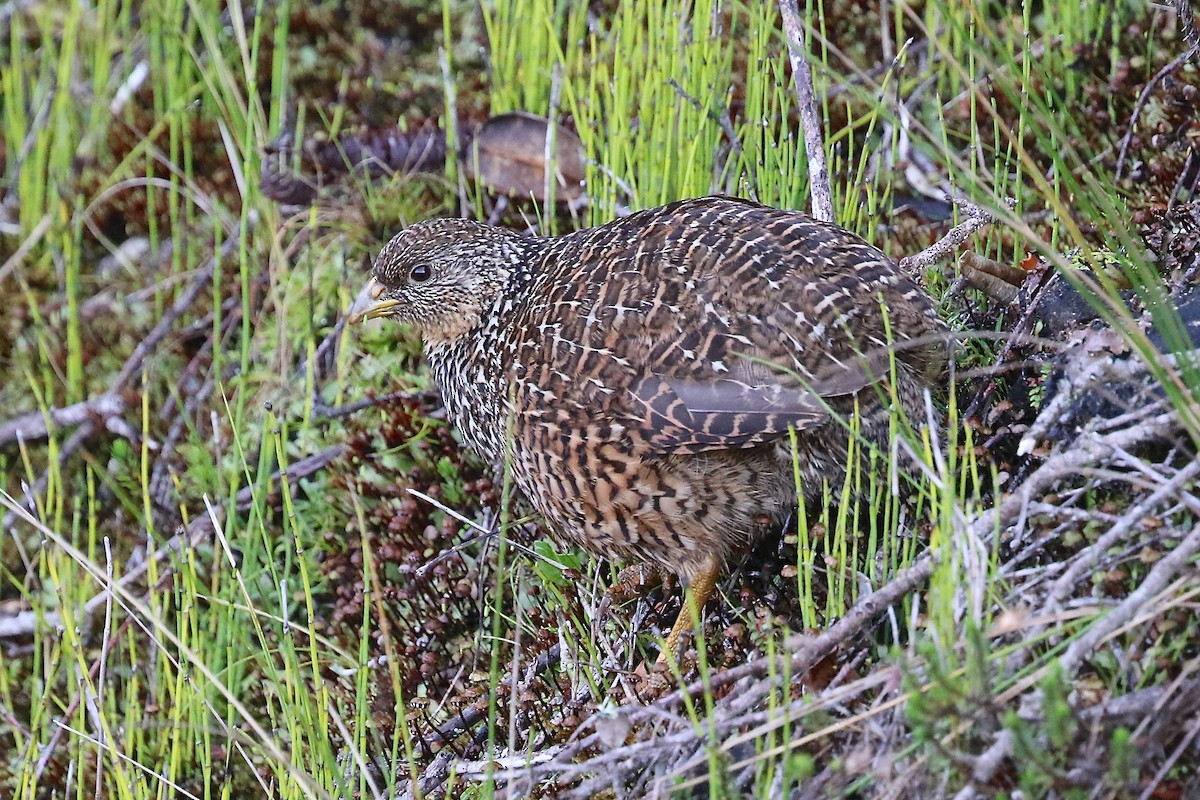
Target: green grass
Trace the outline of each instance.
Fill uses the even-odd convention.
[[[0,547],[0,602],[31,615],[30,633],[0,652],[0,796],[346,797],[401,790],[430,763],[420,740],[425,715],[449,718],[432,675],[407,696],[411,616],[436,601],[396,597],[410,582],[380,530],[405,502],[413,473],[442,485],[445,508],[471,514],[470,466],[439,454],[436,421],[407,436],[383,410],[329,420],[321,409],[389,391],[427,388],[405,334],[378,327],[347,333],[330,368],[315,356],[364,276],[361,261],[398,222],[458,207],[457,178],[379,179],[289,218],[262,192],[261,159],[285,122],[332,138],[359,123],[354,102],[305,95],[317,46],[295,47],[295,4],[168,0],[143,3],[32,3],[7,15],[0,50],[3,163],[0,289],[9,302],[0,318],[0,421],[118,393],[127,407],[117,431],[49,426],[48,438],[0,446],[0,489],[11,524]],[[998,477],[958,418],[967,400],[950,392],[943,437],[913,441],[933,472],[909,507],[877,485],[866,503],[832,502],[806,510],[789,542],[798,619],[773,619],[727,597],[752,651],[769,665],[754,724],[717,732],[727,708],[708,690],[677,708],[707,745],[675,788],[706,784],[711,797],[778,797],[853,756],[854,726],[822,700],[799,702],[783,654],[795,649],[788,627],[823,629],[928,551],[938,556],[926,590],[903,599],[873,637],[855,644],[851,686],[900,665],[902,687],[852,711],[881,725],[901,706],[907,739],[893,755],[956,791],[971,779],[966,759],[991,745],[983,731],[1011,730],[1021,789],[1045,797],[1079,752],[1080,732],[1064,698],[1081,687],[1056,661],[1101,613],[1099,607],[1048,621],[1027,641],[989,634],[1014,605],[997,536],[964,537],[963,520],[995,504]],[[1082,286],[1149,353],[1104,273],[1083,274],[1062,254],[1073,247],[1107,252],[1141,297],[1163,291],[1128,218],[1134,199],[1105,172],[1091,121],[1075,113],[1098,78],[1077,67],[1076,46],[1126,53],[1120,36],[1130,18],[1157,24],[1142,4],[891,4],[889,19],[840,17],[834,3],[808,2],[811,51],[839,224],[883,245],[892,205],[915,192],[916,175],[998,211],[999,218],[970,247],[1008,264],[1034,251]],[[796,209],[808,205],[808,172],[775,4],[635,1],[591,18],[584,3],[498,0],[477,12],[447,0],[429,27],[452,72],[365,78],[335,63],[327,80],[354,96],[402,97],[406,80],[454,93],[461,107],[548,112],[559,74],[558,110],[577,128],[588,155],[588,223],[681,197],[725,191]],[[565,742],[600,699],[629,704],[627,671],[651,651],[632,646],[634,622],[594,619],[609,574],[592,559],[544,545],[524,550],[516,510],[500,502],[500,536],[462,551],[479,618],[464,623],[450,600],[443,628],[462,625],[460,690],[484,706],[486,737],[462,759],[477,762],[496,747],[517,760],[538,750],[509,723],[549,702],[501,690],[528,647],[551,634],[565,655],[550,671],[560,697],[586,700],[545,720],[549,741]],[[217,252],[213,275],[164,341],[115,386],[123,365]],[[1156,369],[1193,442],[1200,442],[1196,366]],[[1141,779],[1123,728],[1110,734],[1112,796]],[[310,454],[354,440],[340,467],[290,480],[285,472]],[[476,776],[453,776],[429,796],[490,797],[492,765]],[[702,640],[684,683],[719,675],[725,653]],[[99,268],[102,257],[138,235],[159,256]],[[469,55],[472,25],[491,41],[483,96]],[[344,583],[359,581],[361,606],[352,622],[330,620]],[[1167,302],[1150,306],[1172,350],[1183,350],[1183,333]],[[845,767],[832,794],[869,794],[872,773]],[[1041,722],[1016,716],[1015,701],[1040,687]],[[1147,648],[1173,665],[1195,655],[1162,639]],[[1116,667],[1100,680],[1114,694],[1140,685]],[[1176,42],[1149,35],[1139,57],[1155,62]],[[1164,619],[1195,587],[1183,586],[1154,611]],[[926,280],[940,294],[953,278],[934,268]],[[424,505],[431,529],[457,524]],[[1195,508],[1163,514],[1184,530]],[[756,775],[749,789],[734,784],[746,764]],[[178,524],[210,527],[209,535],[179,534]],[[1109,97],[1114,120],[1128,107]]]

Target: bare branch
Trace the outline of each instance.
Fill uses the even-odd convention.
[[[804,132],[812,201],[812,216],[820,221],[833,222],[834,216],[831,189],[823,143],[822,123],[817,111],[811,70],[807,58],[806,38],[800,18],[797,0],[780,0],[779,5],[792,68],[800,115]]]
[[[1113,177],[1119,181],[1122,175],[1129,148],[1140,116],[1156,86],[1168,75],[1174,72],[1185,63],[1200,54],[1200,37],[1192,13],[1189,0],[1175,0],[1174,5],[1177,12],[1180,28],[1185,40],[1190,46],[1158,71],[1142,89],[1131,113],[1126,134],[1122,137]]]
[[[90,420],[99,420],[106,421],[113,417],[118,417],[125,412],[125,403],[119,396],[106,393],[90,400],[59,408],[51,409],[45,414],[39,411],[31,412],[7,421],[0,424],[0,447],[19,442],[29,443],[47,438],[49,432],[47,421],[48,416],[50,426],[57,428],[73,427]]]
[[[946,233],[942,239],[917,254],[899,259],[899,266],[908,273],[920,272],[942,259],[950,255],[979,230],[995,221],[996,217],[993,213],[979,206],[962,199],[955,199],[955,203],[962,211],[966,219]],[[1004,204],[1010,208],[1015,207],[1015,200],[1008,198]]]

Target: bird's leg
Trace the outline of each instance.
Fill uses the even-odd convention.
[[[694,630],[699,624],[701,611],[712,594],[715,587],[720,568],[720,561],[714,556],[709,556],[700,572],[693,578],[685,594],[683,605],[675,622],[665,641],[665,645],[655,663],[664,663],[670,653],[671,658],[675,658],[680,638],[685,631]]]

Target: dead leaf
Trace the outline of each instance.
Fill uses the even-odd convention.
[[[526,112],[512,112],[492,117],[483,124],[474,137],[467,154],[465,168],[468,175],[476,178],[494,192],[521,198],[546,199],[546,139],[550,129],[546,119]],[[560,124],[555,129],[554,157],[555,199],[561,202],[578,200],[584,193],[585,166],[582,143],[576,134]]]

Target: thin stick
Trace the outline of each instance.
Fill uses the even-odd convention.
[[[14,418],[0,424],[0,448],[18,441],[28,443],[48,438],[49,433],[49,424],[56,428],[72,427],[96,419],[104,421],[124,413],[126,405],[120,397],[113,394],[107,393],[86,401],[59,408],[50,409],[44,414],[40,411],[31,412]]]
[[[924,250],[914,255],[902,258],[898,261],[901,269],[909,273],[919,272],[951,254],[979,230],[995,221],[996,216],[986,209],[962,199],[955,198],[954,202],[962,211],[966,219],[946,233],[940,240]],[[1011,210],[1015,205],[1015,201],[1010,198],[1004,202]]]
[[[1200,525],[1196,525],[1173,549],[1157,562],[1140,584],[1114,609],[1104,616],[1073,641],[1059,660],[1064,676],[1073,677],[1086,657],[1094,653],[1101,643],[1144,611],[1152,599],[1163,592],[1200,550]]]
[[[766,695],[785,674],[794,678],[805,673],[829,654],[863,631],[871,621],[927,580],[932,573],[935,563],[932,554],[927,553],[910,567],[902,571],[891,581],[858,601],[845,616],[816,636],[792,637],[787,652],[773,659],[764,658],[729,669],[693,683],[658,700],[652,705],[631,710],[627,718],[632,726],[658,718],[689,699],[745,679],[754,682],[746,691],[746,697],[756,699]],[[594,733],[576,741],[561,752],[553,765],[559,769],[580,754],[600,744],[599,733]],[[764,675],[775,676],[771,679],[762,680]]]
[[[1175,58],[1156,73],[1141,91],[1131,114],[1127,132],[1122,138],[1114,176],[1117,181],[1121,178],[1125,161],[1138,119],[1148,100],[1158,83],[1185,63],[1200,53],[1200,33],[1197,29],[1190,5],[1190,0],[1174,0],[1174,6],[1177,14],[1181,32],[1185,41],[1189,43],[1189,48]]]
[[[226,241],[219,255],[214,255],[201,268],[185,291],[180,295],[154,328],[140,341],[104,394],[90,400],[62,408],[51,409],[48,413],[51,422],[57,425],[79,424],[95,415],[107,419],[124,411],[124,404],[119,395],[142,369],[151,352],[168,334],[176,322],[195,301],[203,289],[210,284],[217,264],[230,253],[239,240],[236,235]],[[10,443],[19,436],[27,440],[45,438],[48,434],[43,415],[39,412],[33,412],[0,424],[0,446]]]
[[[811,70],[807,60],[806,37],[803,32],[797,0],[780,0],[779,4],[788,48],[804,134],[812,200],[812,216],[819,221],[833,222],[834,214],[828,169],[824,150],[821,121],[817,111]]]
[[[1157,72],[1143,88],[1138,97],[1130,117],[1126,134],[1122,138],[1117,163],[1114,172],[1114,179],[1119,181],[1123,174],[1125,162],[1140,115],[1158,83],[1193,57],[1199,51],[1195,46],[1179,55]]]

